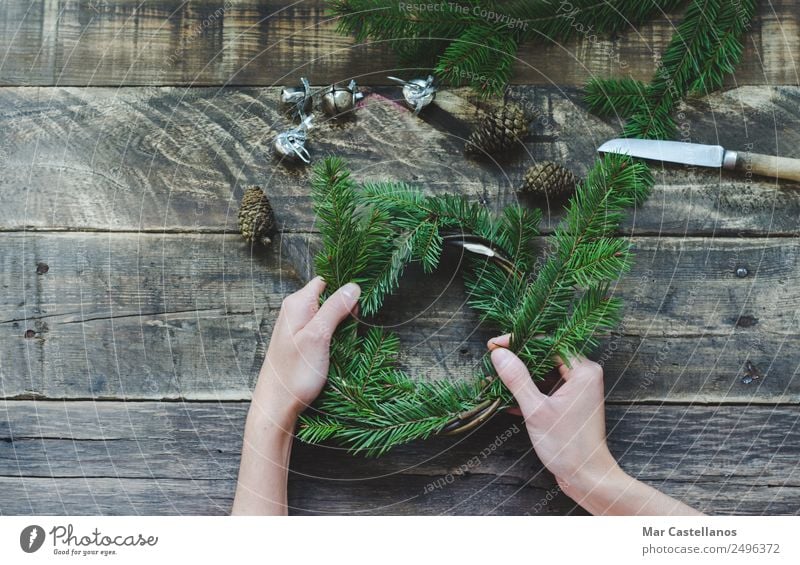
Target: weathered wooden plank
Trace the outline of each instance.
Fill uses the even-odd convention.
[[[230,512],[235,481],[216,481],[101,479],[0,478],[4,504],[0,511],[4,515],[224,515]],[[476,515],[491,514],[514,515],[580,515],[584,512],[555,490],[528,488],[521,490],[501,484],[490,491],[485,490],[487,479],[477,478],[466,481],[469,487],[453,486],[446,492],[403,500],[404,488],[388,478],[366,486],[349,484],[332,486],[324,492],[314,490],[308,482],[290,483],[290,513],[300,515]],[[773,487],[753,486],[742,491],[721,487],[717,484],[675,482],[653,483],[655,487],[692,505],[708,514],[777,515],[795,515],[800,501],[800,489],[796,487]],[[411,489],[418,493],[427,484],[418,479]]]
[[[267,248],[252,248],[236,234],[212,234],[26,233],[0,233],[4,270],[0,275],[4,291],[0,298],[7,322],[43,321],[64,324],[165,313],[249,314],[261,308],[277,309],[284,295],[295,290],[302,281],[312,278],[311,261],[319,246],[319,237],[285,233]],[[683,335],[700,333],[727,336],[732,330],[765,327],[769,333],[793,335],[797,327],[793,307],[800,299],[800,246],[794,238],[662,238],[646,236],[632,238],[635,257],[633,271],[622,277],[614,291],[628,302],[624,333],[635,335]],[[431,310],[428,323],[444,324],[449,317],[465,310],[463,288],[456,276],[464,259],[457,250],[446,251],[438,271],[430,277],[412,264],[398,297],[387,302],[388,311],[416,317],[424,310]],[[420,293],[418,284],[423,280],[430,292]],[[542,251],[546,240],[538,237],[537,248]]]
[[[230,512],[235,481],[217,481],[101,479],[0,478],[0,487],[3,493],[2,515],[224,515]],[[442,493],[437,492],[425,497],[401,499],[405,488],[390,478],[366,486],[336,483],[321,493],[305,481],[290,484],[290,513],[301,515],[475,515],[492,514],[515,515],[580,515],[584,512],[555,490],[498,486],[488,491],[486,478],[468,479],[466,489],[459,484]],[[721,487],[717,484],[675,482],[655,483],[656,487],[710,514],[777,515],[795,515],[800,504],[800,488],[753,486],[742,491]],[[410,490],[420,492],[427,483],[417,480]]]
[[[59,479],[45,478],[0,478],[3,495],[0,505],[0,515],[224,515],[230,513],[235,485],[235,480],[204,481],[200,480],[141,480],[102,478]],[[489,478],[481,477],[464,486],[458,485],[443,493],[434,493],[423,499],[418,496],[402,501],[404,487],[389,479],[366,485],[358,484],[315,492],[312,482],[305,480],[290,484],[290,513],[301,515],[319,514],[376,515],[440,515],[445,514],[474,515],[491,513],[509,515],[582,513],[568,498],[554,491],[530,487],[519,493],[517,487],[506,485],[494,485]],[[408,481],[414,491],[420,490],[427,479],[411,476]]]
[[[37,478],[16,478],[0,477],[0,488],[3,492],[0,508],[0,515],[224,515],[230,513],[235,485],[235,481],[214,481],[165,479],[160,481],[105,478],[75,478],[69,479]]]
[[[313,231],[308,168],[287,168],[274,161],[270,147],[275,134],[291,125],[277,110],[278,89],[70,88],[9,88],[0,90],[0,229],[77,229],[139,231],[235,231],[235,214],[244,185],[259,184],[267,188],[283,230]],[[418,119],[397,103],[398,89],[380,89],[367,97],[351,121],[322,121],[311,133],[310,147],[316,160],[333,153],[345,157],[359,180],[397,179],[417,184],[434,193],[462,193],[473,197],[486,196],[493,208],[512,202],[528,163],[555,159],[583,175],[595,160],[596,146],[619,133],[621,125],[586,114],[578,90],[516,86],[511,95],[523,102],[534,119],[530,136],[517,159],[498,166],[463,158],[463,141],[478,118],[475,106],[464,96],[465,90],[442,92],[438,104]],[[714,171],[653,164],[657,185],[650,200],[624,223],[625,232],[666,235],[705,234],[797,235],[800,195],[796,185]],[[800,88],[745,87],[692,102],[682,109],[681,126],[685,141],[720,143],[731,148],[800,157]],[[560,205],[552,202],[544,224],[547,229],[560,218]],[[547,208],[547,202],[530,203]]]
[[[52,235],[54,241],[41,249],[38,238],[4,233],[0,240],[17,242],[2,256],[7,268],[20,278],[9,277],[3,287],[4,320],[0,327],[16,337],[3,352],[3,382],[11,389],[16,380],[31,394],[101,397],[106,396],[172,398],[191,396],[222,398],[232,394],[237,398],[251,386],[257,373],[265,340],[271,335],[273,320],[284,296],[298,288],[299,280],[282,260],[279,242],[266,251],[267,261],[258,249],[251,255],[250,248],[240,237],[214,234],[162,238],[153,234],[103,236],[99,234]]]
[[[315,236],[283,234],[270,248],[254,252],[238,236],[217,234],[21,233],[0,233],[0,304],[5,315],[0,322],[0,350],[3,398],[248,399],[281,300],[308,278],[309,255],[317,245]],[[593,356],[605,364],[610,398],[621,401],[740,402],[797,402],[800,398],[797,358],[796,311],[800,272],[796,241],[781,238],[741,239],[661,238],[635,237],[637,257],[633,270],[613,289],[628,305],[618,333],[607,336]],[[388,300],[377,322],[393,327],[404,342],[403,364],[414,373],[430,378],[464,378],[479,362],[492,331],[482,325],[466,304],[467,296],[457,273],[458,255],[449,255],[435,275],[425,276],[416,268],[409,269],[398,295]],[[765,378],[746,386],[741,381],[749,360]],[[744,279],[734,275],[739,266],[749,270]],[[424,279],[426,293],[418,292]]]
[[[79,504],[89,504],[82,513],[224,513],[228,509],[237,470],[246,403],[117,403],[13,401],[0,404],[0,481],[5,487],[0,513],[74,513]],[[402,446],[377,460],[354,457],[333,446],[309,446],[298,442],[293,451],[290,501],[297,513],[460,514],[499,513],[507,514],[572,512],[573,504],[561,494],[530,449],[530,444],[519,418],[502,414],[466,437],[434,439]],[[793,407],[679,406],[633,406],[608,406],[608,429],[611,448],[626,471],[711,513],[797,513],[800,492],[798,469],[798,415]],[[182,491],[193,485],[196,491],[187,502]],[[28,487],[29,495],[10,496]],[[44,495],[57,488],[56,496]]]
[[[372,68],[376,61],[391,62],[388,50],[370,47],[351,50],[352,40],[335,33],[335,23],[326,18],[322,0],[291,2],[283,0],[202,0],[189,3],[173,0],[143,3],[137,0],[61,1],[30,4],[19,0],[3,2],[0,20],[5,30],[0,48],[6,55],[0,79],[3,84],[100,86],[168,84],[215,85],[233,84],[262,85],[282,81],[287,74],[318,76],[324,81],[342,80],[388,67],[384,64]]]
[[[210,403],[5,401],[0,405],[1,475],[67,478],[73,476],[143,479],[231,479],[236,477],[247,402]],[[800,470],[796,467],[800,418],[793,406],[740,406],[636,405],[609,405],[607,428],[613,452],[629,472],[649,481],[677,479],[740,484],[757,477],[762,485],[800,485]],[[335,445],[313,446],[297,443],[293,467],[299,477],[309,473],[321,481],[349,479],[367,481],[386,474],[431,476],[492,475],[507,483],[527,483],[544,488],[552,485],[552,478],[542,471],[519,418],[503,413],[478,430],[464,436],[436,438],[399,447],[381,458],[354,457]]]
[[[335,32],[336,21],[324,15],[324,0],[306,0],[301,2],[241,0],[203,0],[187,3],[176,0],[142,3],[137,0],[91,0],[30,3],[23,0],[6,0],[0,8],[0,51],[4,53],[0,84],[102,86],[168,84],[216,85],[269,85],[304,74],[324,83],[355,76],[372,83],[386,83],[385,75],[398,64],[388,44],[357,44]],[[513,77],[519,84],[581,85],[592,76],[629,75],[647,80],[652,75],[654,62],[668,43],[682,16],[680,11],[611,38],[599,37],[588,29],[569,42],[529,43],[520,48]],[[798,84],[793,56],[800,50],[796,1],[784,0],[762,4],[745,43],[745,56],[730,84]],[[566,4],[556,7],[566,17],[569,11]]]

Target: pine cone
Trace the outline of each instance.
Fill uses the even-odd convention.
[[[574,192],[578,179],[570,170],[557,163],[546,161],[531,166],[526,172],[520,192],[553,198],[565,198]]]
[[[522,108],[516,104],[510,103],[485,115],[475,130],[470,136],[466,144],[465,151],[469,154],[477,156],[488,154],[500,157],[499,153],[506,152],[518,145],[519,141],[527,135],[529,127],[529,122]]]
[[[243,195],[238,216],[239,227],[242,235],[248,242],[259,242],[267,246],[271,241],[270,237],[274,232],[275,222],[273,210],[268,198],[260,187],[254,186],[247,189]]]

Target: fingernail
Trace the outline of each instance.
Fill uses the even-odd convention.
[[[356,283],[350,282],[342,287],[342,291],[348,299],[355,301],[359,297],[361,292],[360,287]]]
[[[503,370],[513,358],[513,354],[508,350],[502,347],[498,347],[492,351],[491,356],[492,361],[495,367],[498,371]]]

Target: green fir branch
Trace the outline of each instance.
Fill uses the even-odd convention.
[[[659,66],[647,89],[646,95],[647,103],[635,111],[625,125],[623,132],[626,137],[657,139],[667,139],[675,135],[676,125],[671,115],[678,102],[692,92],[707,93],[721,86],[725,76],[733,71],[742,54],[741,38],[755,12],[756,2],[752,0],[742,0],[735,2],[727,0],[692,0],[687,10],[685,17],[664,52]]]
[[[568,3],[549,0],[518,0],[511,2],[472,0],[439,3],[437,9],[416,9],[414,4],[405,4],[390,0],[331,0],[328,4],[331,14],[338,19],[338,32],[353,36],[360,42],[368,41],[387,42],[402,56],[404,63],[419,63],[420,55],[431,55],[438,59],[434,67],[439,78],[452,84],[470,84],[474,91],[483,97],[500,93],[510,80],[519,45],[525,42],[559,42],[582,36],[594,42],[598,37],[636,28],[647,21],[679,7],[686,0],[572,0]]]
[[[689,93],[707,94],[712,91],[722,87],[725,76],[734,72],[735,66],[741,59],[743,51],[742,37],[749,28],[757,6],[757,0],[736,0],[724,3],[720,14],[717,31],[712,46],[714,50],[695,71],[696,76],[688,88]]]
[[[618,228],[623,209],[644,202],[654,182],[646,166],[623,155],[608,154],[598,162],[570,200],[565,220],[550,237],[550,246],[553,251],[534,282],[530,284],[524,293],[512,333],[511,347],[533,369],[532,376],[539,377],[549,368],[550,359],[559,347],[586,342],[585,334],[562,340],[549,346],[546,355],[542,356],[540,335],[551,335],[571,319],[571,305],[581,283],[600,285],[618,276],[630,267],[627,246],[609,244],[607,238]],[[566,354],[579,354],[578,348],[559,352]],[[618,271],[611,271],[608,265],[617,265]],[[591,285],[585,292],[593,292]]]
[[[584,99],[588,105],[591,112],[601,116],[617,116],[623,118],[627,118],[646,107],[648,103],[647,96],[647,85],[640,81],[628,78],[614,79],[601,79],[593,78],[586,84]]]

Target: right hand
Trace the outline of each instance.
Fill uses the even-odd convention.
[[[557,357],[558,370],[565,383],[549,396],[539,391],[523,362],[508,349],[510,336],[504,335],[489,341],[492,362],[501,379],[517,400],[535,451],[546,468],[555,475],[559,485],[567,495],[592,489],[596,485],[621,471],[607,447],[605,425],[603,372],[601,366],[583,357],[571,358],[568,367]]]

